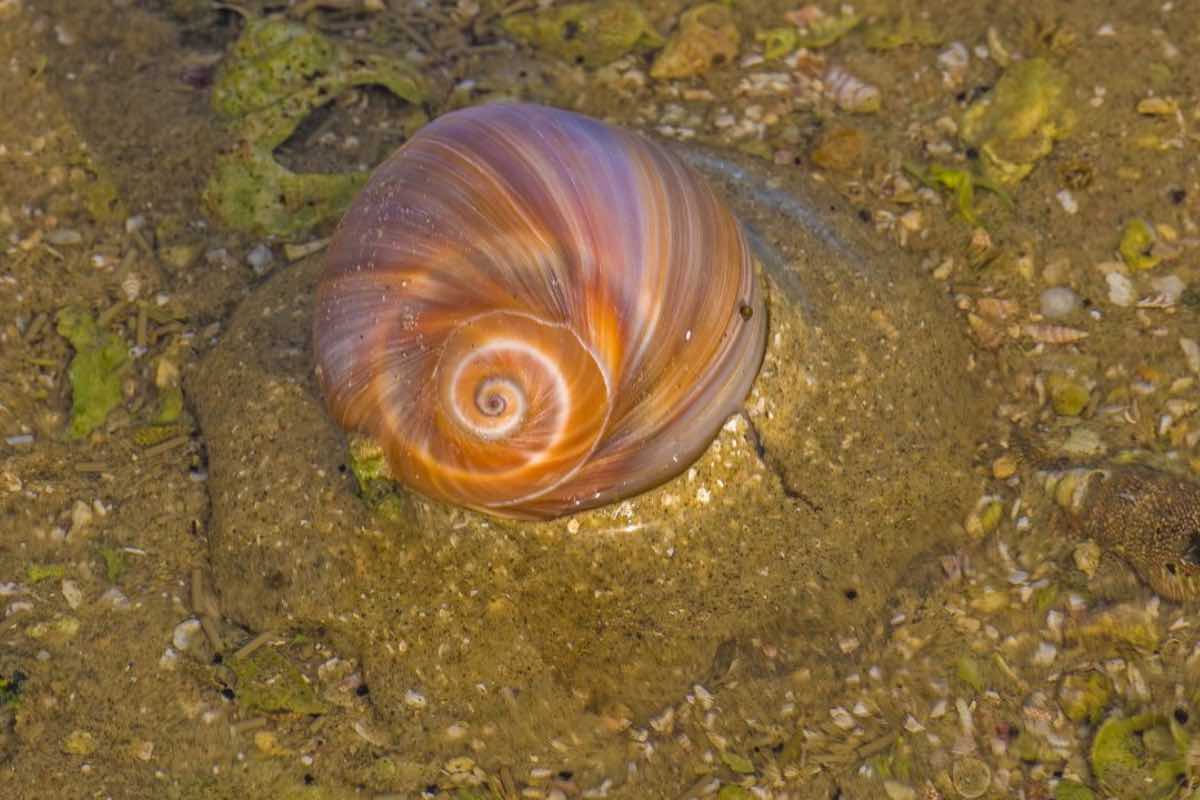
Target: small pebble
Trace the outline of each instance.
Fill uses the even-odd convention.
[[[256,275],[262,275],[268,270],[273,261],[273,255],[270,247],[264,243],[260,243],[251,249],[247,255],[246,260]]]
[[[1058,286],[1049,288],[1043,291],[1040,298],[1040,311],[1047,319],[1062,319],[1075,312],[1080,306],[1081,301],[1078,295],[1070,288]]]
[[[197,639],[202,631],[201,624],[198,619],[192,618],[179,623],[174,630],[172,640],[175,648],[180,651],[187,651]]]
[[[62,593],[69,607],[73,609],[77,609],[81,605],[83,597],[82,591],[78,586],[76,582],[68,579],[62,581]]]
[[[46,235],[46,239],[49,244],[57,246],[74,245],[82,243],[83,240],[80,232],[72,229],[56,229],[51,231]]]
[[[1132,281],[1126,276],[1118,272],[1109,272],[1105,278],[1109,288],[1109,301],[1118,306],[1125,307],[1133,305],[1137,298]]]
[[[116,610],[125,610],[129,608],[131,604],[127,596],[118,587],[112,587],[103,593],[98,600],[100,604]]]

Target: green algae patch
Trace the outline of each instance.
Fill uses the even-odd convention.
[[[755,771],[755,767],[749,758],[731,751],[723,751],[720,756],[722,763],[732,771],[738,774],[745,775],[753,774]]]
[[[328,712],[328,706],[318,695],[315,688],[307,681],[299,668],[283,654],[271,647],[263,647],[244,657],[230,660],[229,665],[236,679],[236,697],[240,706],[251,712],[287,712],[305,714],[322,714]]]
[[[228,118],[235,119],[272,106],[282,98],[302,91],[314,81],[335,68],[337,52],[333,44],[325,37],[300,24],[258,19],[248,21],[242,34],[232,47],[213,87],[212,102],[214,110]]]
[[[953,194],[959,215],[968,223],[974,225],[980,224],[975,202],[976,189],[986,190],[996,195],[1011,209],[1014,205],[1011,199],[998,183],[986,177],[977,175],[966,169],[948,167],[936,164],[932,164],[925,168],[913,163],[905,163],[904,170],[932,189],[948,191]]]
[[[964,144],[977,148],[981,156],[984,177],[1003,185],[1015,184],[1027,176],[1039,160],[1050,152],[1055,142],[1069,134],[1078,118],[1075,110],[1068,106],[1070,85],[1067,75],[1044,59],[1034,58],[1015,63],[1005,71],[992,93],[975,102],[964,113],[959,134]]]
[[[220,157],[217,169],[209,183],[204,196],[210,210],[228,226],[245,232],[290,237],[299,236],[319,225],[337,219],[366,180],[366,174],[328,175],[319,174],[299,175],[280,165],[269,152],[257,151],[243,156]]]
[[[955,678],[963,685],[969,687],[977,694],[982,693],[986,687],[987,683],[981,666],[977,660],[969,656],[962,656],[955,662]]]
[[[717,800],[753,800],[754,796],[752,792],[744,787],[736,784],[723,784],[717,794]]]
[[[68,340],[76,352],[67,368],[67,376],[72,388],[72,415],[68,432],[71,438],[83,438],[104,423],[109,413],[122,402],[121,378],[123,369],[129,362],[128,345],[118,335],[100,330],[91,314],[77,307],[68,307],[59,312],[56,319],[58,333]]]
[[[1065,715],[1074,722],[1088,721],[1092,725],[1099,721],[1112,696],[1111,682],[1104,674],[1096,672],[1085,674],[1074,674],[1064,677],[1059,692],[1059,703]]]
[[[632,3],[616,0],[612,2],[574,3],[508,16],[501,21],[500,27],[513,38],[571,63],[592,67],[607,64],[631,52],[641,52],[663,47],[664,40],[649,21],[640,7]]]
[[[126,553],[120,548],[106,545],[102,545],[97,549],[105,567],[105,576],[110,583],[117,584],[128,568]]]
[[[413,105],[427,101],[432,87],[416,70],[401,60],[344,47],[294,21],[251,19],[223,64],[213,88],[213,108],[230,122],[234,143],[220,155],[204,192],[204,202],[211,213],[227,226],[251,234],[297,237],[338,218],[368,177],[363,171],[340,174],[296,173],[279,164],[274,154],[310,113],[354,86],[378,85]]]
[[[798,36],[796,30],[791,27],[776,27],[755,32],[755,40],[763,45],[763,56],[768,60],[784,58],[797,48]]]
[[[27,572],[27,578],[30,582],[35,584],[47,580],[54,580],[61,579],[65,574],[65,569],[63,565],[59,564],[35,564],[28,565]]]
[[[178,420],[184,409],[182,388],[176,385],[163,388],[159,393],[157,410],[152,421],[153,425],[170,425]]]
[[[354,434],[349,440],[348,455],[348,466],[358,485],[360,496],[373,513],[392,523],[401,523],[411,520],[411,503],[407,494],[397,486],[391,473],[383,449],[371,438]]]
[[[1091,789],[1084,785],[1072,780],[1061,780],[1055,789],[1054,800],[1095,800],[1095,794]]]
[[[1091,769],[1104,790],[1121,797],[1145,796],[1154,800],[1171,796],[1186,773],[1186,758],[1190,737],[1176,724],[1167,725],[1157,714],[1145,713],[1131,717],[1113,716],[1106,720],[1096,732],[1090,752]]]

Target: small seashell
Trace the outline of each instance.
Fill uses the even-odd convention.
[[[967,319],[969,326],[983,348],[992,349],[998,348],[1004,341],[1004,333],[1000,328],[974,313],[968,313]]]
[[[140,276],[134,272],[130,272],[122,278],[121,283],[122,292],[125,298],[129,302],[133,302],[137,300],[141,293],[142,287],[142,282]]]
[[[991,783],[991,772],[989,767],[980,759],[968,756],[955,762],[952,769],[952,777],[954,786],[961,797],[970,799],[981,797],[986,793]]]
[[[700,176],[656,142],[571,112],[527,104],[493,104],[451,112],[430,123],[374,172],[331,241],[317,298],[314,341],[320,381],[332,415],[343,428],[367,433],[384,449],[394,477],[424,495],[502,516],[544,519],[603,505],[659,485],[691,465],[744,400],[762,362],[767,319],[750,246],[734,216]]]
[[[1146,309],[1162,309],[1174,307],[1174,301],[1168,293],[1164,292],[1156,292],[1137,301],[1136,307]]]
[[[1036,341],[1051,344],[1066,344],[1080,341],[1088,336],[1088,332],[1075,328],[1053,324],[1028,323],[1021,328],[1025,334]]]
[[[825,94],[843,110],[854,113],[871,113],[879,111],[881,107],[881,92],[877,87],[861,80],[840,66],[833,66],[824,74]]]

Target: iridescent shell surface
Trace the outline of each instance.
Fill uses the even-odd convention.
[[[429,124],[377,169],[348,212],[333,239],[317,297],[314,338],[319,379],[332,414],[341,427],[366,433],[383,446],[395,479],[430,497],[508,517],[547,518],[607,503],[651,488],[687,468],[744,401],[762,360],[767,320],[752,253],[737,221],[702,178],[660,145],[632,133],[574,113],[533,105],[504,103],[451,112]]]

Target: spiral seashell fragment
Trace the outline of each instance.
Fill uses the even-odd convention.
[[[698,456],[744,399],[760,365],[765,342],[766,317],[752,253],[736,219],[701,178],[663,147],[640,136],[570,112],[526,104],[505,104],[454,111],[428,125],[374,172],[335,233],[318,293],[314,337],[319,378],[333,416],[342,427],[366,433],[382,445],[395,479],[428,496],[507,517],[546,518],[607,503],[643,491],[678,474]]]

